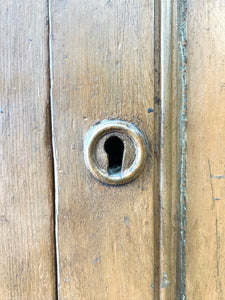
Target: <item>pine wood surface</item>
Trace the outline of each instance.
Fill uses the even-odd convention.
[[[187,110],[188,121],[187,130],[187,223],[186,246],[186,287],[187,299],[197,299],[202,300],[225,299],[225,266],[224,262],[225,250],[225,225],[224,221],[225,197],[225,175],[224,171],[225,153],[225,83],[224,71],[225,53],[225,41],[224,37],[225,25],[224,20],[225,8],[224,1],[189,1],[187,13],[187,76],[188,80],[187,101],[188,105]]]
[[[148,108],[154,108],[154,24],[153,13],[154,9],[152,1],[80,1],[53,1],[51,7],[52,86],[53,120],[57,181],[58,214],[57,219],[58,237],[58,278],[59,298],[64,299],[153,299],[154,285],[154,259],[153,174],[154,114],[148,114]],[[135,181],[122,186],[111,187],[102,184],[94,179],[85,166],[83,156],[83,139],[90,126],[97,122],[108,118],[112,118],[130,121],[142,130],[148,142],[148,158],[145,170]]]
[[[1,133],[0,156],[1,160],[0,183],[0,300],[62,299],[91,300],[195,299],[200,300],[225,299],[224,280],[225,275],[224,260],[225,251],[224,208],[225,187],[224,156],[225,109],[224,98],[225,25],[224,20],[225,6],[222,0],[205,1],[183,0],[155,2],[151,0],[108,0],[102,1],[86,0],[14,1],[1,1],[0,50],[0,115]],[[127,184],[119,186],[108,186],[97,181],[86,168],[83,156],[83,142],[88,129],[96,123],[108,118],[126,120],[137,126],[143,133],[147,142],[147,163],[139,177]]]
[[[1,21],[0,34],[0,105],[0,122],[1,130],[0,159],[1,163],[0,174],[0,235],[1,239],[0,246],[0,299],[7,300],[55,299],[55,263],[54,248],[53,187],[49,109],[48,33],[47,18],[48,14],[47,1],[9,1],[0,1],[0,17]]]

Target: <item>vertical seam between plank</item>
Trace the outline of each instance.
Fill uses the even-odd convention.
[[[160,66],[161,62],[160,47],[160,42],[161,38],[160,34],[161,16],[161,1],[154,1],[154,113],[154,159],[154,189],[153,193],[154,199],[154,299],[160,299],[160,264],[161,250],[160,252],[161,244],[160,239],[161,215],[160,211],[161,207],[160,202],[160,140],[161,112],[160,89],[161,77],[161,73]]]
[[[52,88],[53,88],[52,64],[52,30],[51,7],[51,0],[48,0],[48,41],[49,63],[49,90],[50,108],[51,138],[53,158],[53,173],[54,197],[53,195],[54,201],[54,218],[55,252],[55,260],[56,282],[56,296],[58,300],[59,298],[59,286],[60,282],[59,263],[58,237],[58,183],[57,152],[55,137],[54,130],[54,113]]]

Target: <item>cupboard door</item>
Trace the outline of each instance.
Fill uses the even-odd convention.
[[[47,1],[18,1],[8,0],[1,2],[0,67],[1,71],[0,78],[0,125],[1,130],[0,159],[1,163],[0,174],[0,234],[1,238],[0,249],[0,299],[9,300],[13,299],[18,300],[55,299],[55,257],[54,253],[53,182],[49,101],[48,41],[48,25],[47,21],[48,13]]]

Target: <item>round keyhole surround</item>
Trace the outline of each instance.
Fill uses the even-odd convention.
[[[143,135],[138,128],[129,122],[118,120],[105,120],[93,126],[88,132],[84,140],[84,157],[86,165],[94,177],[105,183],[115,185],[127,183],[136,177],[142,169],[146,160],[146,144]],[[129,164],[125,164],[124,160],[126,161],[125,157],[127,154],[128,149],[132,149],[131,161]]]

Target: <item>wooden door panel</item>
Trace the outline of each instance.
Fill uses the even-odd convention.
[[[0,249],[0,299],[8,300],[55,299],[55,258],[54,254],[53,183],[49,102],[48,40],[48,25],[47,20],[48,12],[47,1],[8,1],[1,1],[0,66],[1,71],[0,78],[0,104],[1,143],[0,158],[1,163],[0,174],[0,234],[1,238]]]
[[[154,274],[153,181],[154,114],[148,114],[148,108],[154,108],[154,10],[153,1],[80,1],[53,1],[51,7],[52,90],[54,137],[56,166],[58,215],[57,213],[58,280],[59,298],[64,299],[153,299]],[[83,139],[89,128],[95,123],[108,118],[127,120],[135,124],[145,135],[148,145],[148,159],[145,169],[137,179],[125,185],[115,187],[104,185],[92,177],[85,165],[83,157]]]

